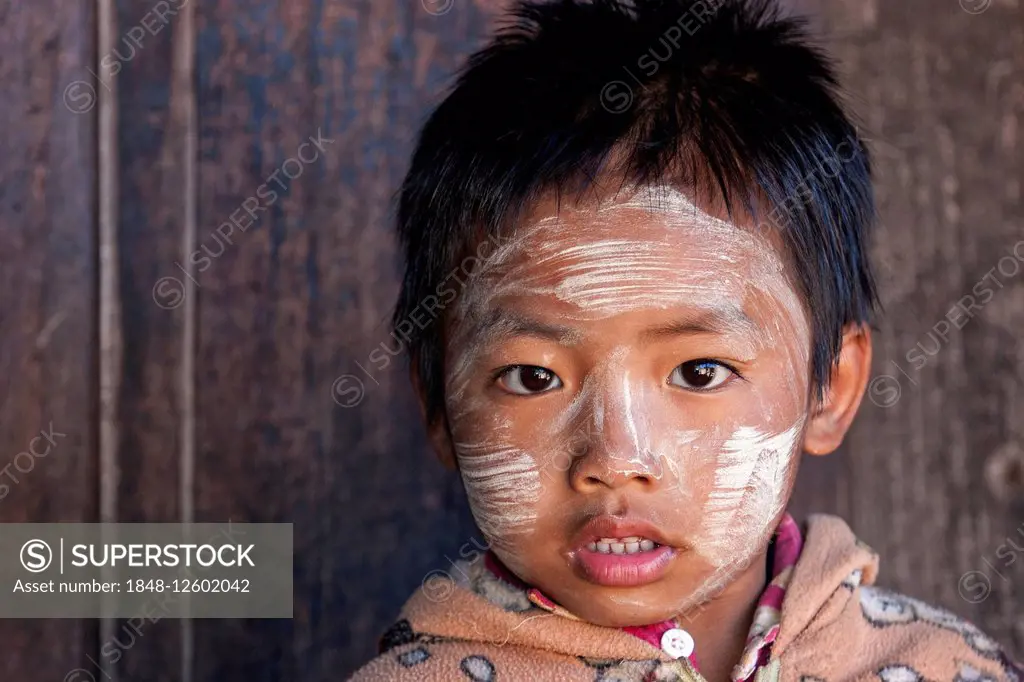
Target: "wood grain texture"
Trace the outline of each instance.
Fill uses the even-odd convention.
[[[190,163],[187,140],[189,107],[194,107],[190,63],[193,49],[182,40],[191,18],[181,3],[130,2],[122,0],[116,5],[116,41],[103,56],[112,65],[109,77],[117,94],[118,222],[117,300],[120,310],[122,348],[120,389],[117,400],[118,438],[116,448],[118,478],[113,497],[116,519],[121,522],[169,522],[188,519],[182,504],[181,460],[184,450],[182,430],[190,396],[186,388],[185,331],[189,308],[184,240],[188,225],[189,187],[185,179]],[[101,660],[111,663],[109,672],[121,679],[184,680],[182,621],[161,618],[155,622],[115,621],[100,645]]]
[[[874,395],[870,389],[854,428],[831,470],[810,461],[803,471],[797,507],[843,513],[862,538],[882,554],[881,582],[950,609],[975,622],[1021,657],[1024,651],[1024,556],[1007,548],[1008,537],[1024,547],[1024,490],[1021,465],[1024,363],[1019,331],[1024,327],[1024,217],[1021,201],[1024,159],[1017,131],[1024,116],[1024,20],[1019,2],[992,0],[934,3],[917,0],[900,4],[853,1],[808,3],[841,65],[853,105],[860,115],[876,161],[880,225],[875,250],[885,311],[875,338]],[[951,310],[971,294],[978,305],[969,318]],[[992,295],[971,293],[983,281]],[[992,593],[985,597],[982,586],[989,579]]]
[[[373,655],[377,637],[424,578],[481,545],[458,479],[437,465],[426,443],[403,363],[376,370],[367,356],[389,338],[387,323],[398,280],[391,205],[419,126],[464,58],[487,37],[502,0],[234,0],[192,0],[193,20],[170,15],[158,32],[152,4],[117,1],[117,248],[115,302],[121,343],[116,412],[114,515],[122,521],[282,521],[295,523],[295,620],[162,622],[148,626],[112,668],[119,679],[222,681],[338,680]],[[886,310],[876,329],[874,385],[841,452],[803,462],[793,511],[839,513],[882,555],[882,583],[964,614],[1024,658],[1024,555],[1006,553],[1008,537],[1024,544],[1024,264],[1004,259],[1024,252],[1020,126],[1024,105],[1024,24],[1020,0],[791,0],[810,13],[836,58],[876,160],[880,224],[875,250]],[[0,459],[20,480],[0,501],[0,521],[99,519],[97,329],[98,301],[96,113],[82,87],[65,92],[96,61],[94,4],[41,2],[0,7],[0,81],[7,99],[0,117]],[[7,621],[2,679],[61,679],[105,644],[92,621]],[[13,458],[49,421],[65,437],[23,477],[13,467]],[[983,280],[993,293],[966,324],[936,337],[936,325]],[[134,50],[122,40],[139,25],[145,30]],[[992,593],[979,600],[979,574],[989,578]]]
[[[6,3],[0,8],[0,90],[5,98],[0,110],[0,377],[0,522],[71,522],[92,520],[96,513],[97,476],[96,461],[96,248],[95,99],[88,70],[93,49],[93,4],[85,1]],[[95,623],[69,620],[7,620],[0,622],[4,651],[0,659],[0,679],[61,679],[75,668],[93,668],[87,659],[96,641]]]
[[[397,280],[390,230],[390,199],[407,162],[415,127],[480,21],[476,12],[434,16],[415,4],[305,1],[277,5],[261,2],[206,4],[200,9],[198,56],[200,80],[200,243],[216,255],[199,277],[197,518],[295,521],[295,621],[197,625],[196,679],[335,679],[372,654],[373,642],[406,595],[440,557],[438,542],[472,532],[465,519],[451,512],[453,483],[429,460],[403,373],[397,366],[370,378],[357,369],[373,347],[387,338],[386,323]],[[336,378],[359,372],[367,392],[360,406],[344,409],[331,396]],[[246,222],[245,202],[256,197],[256,220],[224,245],[208,234],[236,213]],[[301,146],[312,137],[330,139],[319,149]]]

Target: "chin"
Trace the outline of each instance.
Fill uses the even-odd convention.
[[[615,602],[609,599],[605,599],[599,604],[594,600],[588,600],[580,604],[580,608],[576,609],[566,606],[573,614],[585,621],[599,626],[619,628],[641,626],[659,622],[669,619],[673,614],[656,607],[630,606]]]

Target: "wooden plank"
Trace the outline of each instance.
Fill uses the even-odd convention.
[[[116,36],[100,60],[110,66],[106,77],[117,96],[117,231],[116,294],[121,313],[118,328],[124,352],[116,408],[117,430],[113,456],[118,473],[111,495],[112,515],[120,522],[169,522],[188,519],[182,503],[181,456],[186,447],[184,429],[191,411],[186,332],[195,297],[183,267],[187,267],[185,240],[190,227],[188,174],[195,161],[188,138],[194,106],[190,7],[186,2],[138,3],[122,0],[116,3]],[[120,619],[114,622],[101,639],[100,656],[116,679],[184,680],[183,649],[190,625],[187,621],[163,619],[157,611],[157,621]]]
[[[332,383],[341,375],[356,372],[372,348],[387,338],[386,319],[397,289],[389,203],[406,165],[415,128],[453,67],[479,35],[484,14],[466,5],[439,17],[418,4],[297,0],[286,4],[251,1],[203,4],[198,12],[200,128],[199,243],[216,255],[198,278],[201,287],[197,371],[196,520],[295,521],[295,618],[293,622],[196,623],[195,679],[338,679],[372,654],[376,638],[426,572],[443,560],[438,550],[463,544],[472,534],[461,502],[455,511],[454,481],[430,462],[419,427],[405,428],[416,413],[406,376],[397,363],[381,375],[364,379],[368,393],[356,409],[341,408],[332,398]],[[227,245],[210,234],[234,214],[241,219]],[[263,209],[251,225],[243,206],[253,196]],[[299,146],[320,136],[333,140],[321,149]],[[300,154],[311,162],[288,162]]]
[[[95,15],[91,1],[8,3],[0,10],[0,87],[5,97],[0,113],[0,245],[0,471],[0,522],[69,522],[95,519],[97,490],[96,415],[96,221],[96,100],[88,69],[94,48]],[[70,620],[8,620],[0,623],[6,653],[0,658],[0,679],[51,679],[81,682],[88,677],[66,678],[95,669],[86,657],[94,653],[97,629],[94,622]]]
[[[840,457],[847,459],[844,497],[851,500],[850,523],[883,556],[880,581],[968,617],[1024,658],[1024,588],[1019,560],[1008,566],[1007,539],[1016,538],[1024,513],[1022,399],[1023,358],[1018,339],[1024,316],[1024,263],[1014,275],[1013,248],[1023,240],[1024,211],[1020,199],[1024,162],[1017,134],[1023,112],[1024,35],[1015,3],[979,0],[935,4],[917,0],[897,4],[848,0],[812,3],[843,66],[853,100],[865,120],[875,156],[881,224],[875,251],[886,309],[875,344],[876,401],[867,400]],[[951,311],[966,294],[976,296],[971,319]],[[816,498],[818,510],[833,511],[826,494]],[[974,287],[984,281],[992,294],[974,294]]]

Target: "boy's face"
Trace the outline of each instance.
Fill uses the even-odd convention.
[[[811,336],[808,317],[771,236],[707,215],[674,190],[643,191],[593,207],[558,208],[553,200],[539,205],[512,241],[479,266],[448,321],[446,352],[446,411],[454,450],[476,521],[494,551],[511,570],[581,618],[611,627],[663,621],[713,597],[762,555],[785,508],[794,481],[808,407]]]

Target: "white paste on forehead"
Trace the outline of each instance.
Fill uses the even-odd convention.
[[[605,240],[583,245],[573,245],[573,239],[566,237],[555,237],[541,246],[530,267],[547,264],[559,275],[559,282],[553,287],[543,287],[525,276],[519,277],[517,286],[524,288],[526,294],[549,294],[590,314],[605,317],[644,308],[665,308],[679,305],[682,301],[698,299],[709,302],[722,299],[728,290],[741,289],[742,283],[723,276],[718,262],[732,260],[727,253],[690,254],[686,259],[690,268],[685,282],[678,279],[679,266],[672,253],[673,244],[663,241]]]
[[[547,217],[521,229],[517,238],[500,246],[481,269],[482,277],[474,277],[472,286],[462,300],[460,317],[480,309],[496,296],[547,294],[574,305],[584,312],[608,316],[643,307],[664,308],[698,296],[706,300],[720,299],[728,292],[720,265],[738,263],[751,248],[766,254],[759,277],[765,278],[782,268],[770,246],[747,231],[704,212],[679,191],[669,186],[628,190],[628,200],[604,204],[588,215],[598,226],[615,224],[623,212],[641,209],[670,220],[668,226],[700,231],[708,246],[686,256],[689,276],[686,282],[674,281],[680,265],[672,259],[679,245],[670,240],[652,240],[640,230],[636,239],[608,239],[582,244],[574,231],[564,227],[561,215]],[[512,258],[527,242],[531,246],[530,261],[508,271],[487,286],[480,287],[495,270]],[[562,275],[555,286],[544,286],[526,271],[536,265],[545,265]],[[544,232],[544,239],[534,238],[540,230]],[[743,282],[732,282],[734,289],[742,286]]]

